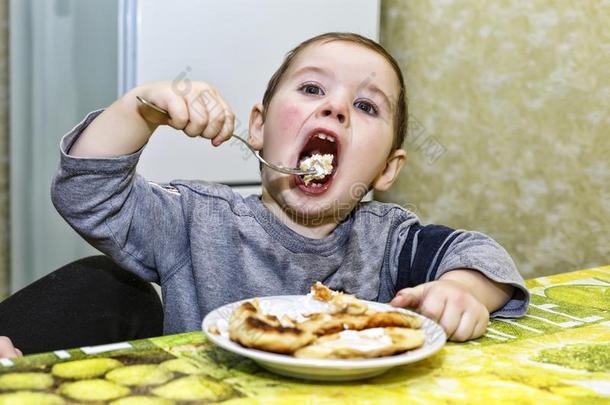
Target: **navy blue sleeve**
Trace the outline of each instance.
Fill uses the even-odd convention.
[[[423,226],[419,224],[414,224],[409,228],[407,236],[399,256],[396,291],[401,289],[415,286],[436,279],[436,275],[440,263],[450,245],[460,233],[460,232],[448,227],[440,225],[431,225]]]
[[[523,280],[509,254],[498,243],[488,236],[478,232],[453,229],[442,225],[422,225],[418,222],[407,223],[399,232],[395,282],[395,293],[404,288],[408,288],[439,279],[444,274],[455,269],[470,269],[478,271],[491,280],[501,283],[512,285],[515,289],[512,297],[504,306],[490,315],[496,317],[518,317],[526,313],[529,302],[530,294],[526,288]]]

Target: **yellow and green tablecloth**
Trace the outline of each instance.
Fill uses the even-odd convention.
[[[208,344],[202,333],[190,333],[102,346],[81,348],[29,356],[14,360],[0,359],[0,404],[54,404],[93,401],[120,404],[222,403],[227,404],[309,404],[364,403],[369,404],[412,403],[420,404],[451,403],[517,404],[521,403],[594,404],[610,404],[610,266],[528,280],[527,285],[533,296],[527,316],[517,320],[492,320],[485,337],[462,344],[449,343],[437,354],[420,362],[398,367],[377,378],[346,383],[316,383],[286,378],[266,372],[251,361]]]

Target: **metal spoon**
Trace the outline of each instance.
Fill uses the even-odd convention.
[[[298,168],[290,168],[273,164],[268,162],[258,154],[256,150],[244,139],[236,134],[232,134],[230,137],[235,138],[245,144],[248,148],[260,162],[272,169],[282,173],[294,175],[314,175],[318,173],[321,168],[323,174],[323,168],[315,166],[306,171]],[[137,100],[144,106],[154,111],[154,112],[162,114],[163,118],[168,119],[171,117],[165,109],[159,107],[153,103],[139,96],[136,96]]]

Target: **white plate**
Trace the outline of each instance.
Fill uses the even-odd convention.
[[[381,311],[400,311],[422,318],[422,327],[425,337],[425,344],[421,347],[398,355],[369,359],[347,360],[321,359],[305,359],[253,349],[246,348],[230,340],[227,332],[228,322],[234,309],[246,300],[236,302],[225,305],[209,313],[202,322],[202,329],[209,339],[217,345],[229,351],[251,359],[270,371],[287,376],[314,380],[337,381],[345,381],[372,377],[383,373],[393,367],[414,362],[430,356],[440,350],[446,342],[446,336],[442,327],[435,322],[414,312],[375,302],[365,301],[370,308]],[[313,300],[306,296],[298,296],[287,296],[260,297],[259,300],[264,310],[269,304],[276,308],[281,308],[279,312],[287,313],[294,316],[296,312],[306,311],[311,312],[320,312],[320,303]],[[214,325],[221,330],[221,335],[216,335],[209,332],[209,328]]]

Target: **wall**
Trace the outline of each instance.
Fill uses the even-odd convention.
[[[581,2],[536,0],[530,2],[510,1],[411,1],[383,0],[381,42],[399,61],[405,75],[411,118],[406,146],[410,156],[399,180],[390,191],[376,198],[399,203],[412,209],[427,223],[442,223],[453,227],[479,230],[491,235],[508,249],[526,278],[610,263],[610,79],[610,2],[589,0]]]

